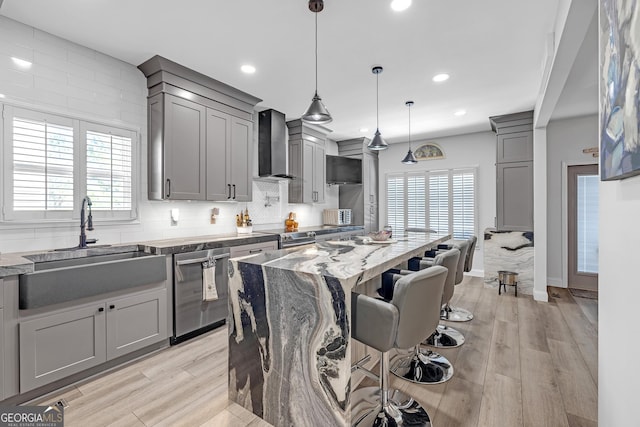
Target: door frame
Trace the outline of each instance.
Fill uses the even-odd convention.
[[[570,161],[562,161],[561,208],[562,208],[561,219],[561,234],[562,242],[561,246],[562,262],[562,286],[560,287],[568,288],[568,272],[569,268],[568,255],[569,246],[568,237],[568,166],[594,165],[598,165],[599,161],[598,158],[594,158],[589,161],[582,160]]]

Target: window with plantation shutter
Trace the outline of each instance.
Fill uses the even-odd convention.
[[[417,229],[430,229],[442,234],[451,234],[456,239],[465,239],[476,233],[476,220],[475,179],[476,173],[475,169],[454,169],[449,170],[387,175],[387,223],[392,226],[394,230]]]
[[[387,179],[387,224],[392,227],[392,230],[404,230],[405,218],[405,195],[404,176],[389,176]]]
[[[96,211],[126,211],[131,210],[132,202],[132,138],[117,135],[92,131],[86,131],[86,140],[87,195],[91,198],[93,204],[92,209]]]
[[[136,217],[135,179],[137,171],[135,166],[137,134],[133,131],[83,121],[68,117],[0,104],[3,112],[3,156],[2,221],[12,222],[33,221],[74,221],[78,219],[81,201],[86,194],[92,199],[94,219],[132,219]]]

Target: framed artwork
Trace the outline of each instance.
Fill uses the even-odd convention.
[[[640,174],[640,39],[637,33],[637,23],[640,16],[640,2],[636,1],[623,2],[614,0],[600,0],[600,63],[601,69],[600,100],[600,146],[601,180],[617,180]]]
[[[417,160],[426,160],[441,159],[445,158],[444,152],[438,144],[430,142],[431,143],[426,143],[419,146],[415,149],[414,154]]]

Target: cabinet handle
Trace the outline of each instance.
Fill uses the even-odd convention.
[[[255,253],[259,253],[263,251],[263,249],[253,249],[249,251],[250,254]]]
[[[110,306],[109,304],[109,309],[113,310],[114,308],[115,310],[115,305],[111,304]]]
[[[236,197],[236,185],[234,184],[232,185],[233,189],[233,198],[235,201]]]
[[[169,178],[167,178],[166,181],[167,186],[166,197],[168,198],[170,197],[171,189],[171,182]]]
[[[228,199],[231,199],[231,184],[227,184],[228,188]]]
[[[104,307],[99,307],[98,310],[98,312],[103,312],[104,311]]]

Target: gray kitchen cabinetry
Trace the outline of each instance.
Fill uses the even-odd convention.
[[[4,279],[0,278],[0,401],[4,399],[4,371],[5,367],[4,362],[5,339],[4,320],[4,285],[3,280]]]
[[[167,315],[166,288],[162,288],[77,306],[35,316],[30,316],[20,321],[19,328],[20,372],[20,394],[99,365],[105,362],[147,346],[167,339]]]
[[[206,199],[214,201],[221,200],[250,201],[252,197],[252,183],[253,125],[252,121],[233,116],[220,111],[208,108],[207,112],[206,143],[207,148],[206,153],[207,164],[206,181]]]
[[[165,93],[161,93],[148,98],[149,132],[148,161],[149,173],[149,199],[196,200],[205,200],[206,136],[206,108],[194,102]]]
[[[298,120],[287,122],[289,133],[289,172],[294,178],[289,184],[289,203],[325,203],[326,170],[325,147],[326,136],[329,130],[320,126],[310,125]]]
[[[148,195],[151,200],[177,199],[250,201],[252,185],[252,154],[255,138],[253,130],[253,108],[261,100],[216,80],[157,55],[137,67],[147,76],[148,98]]]
[[[491,126],[497,135],[496,168],[496,228],[500,231],[533,231],[533,111],[490,117]]]
[[[252,244],[240,245],[230,247],[230,257],[233,258],[240,257],[257,254],[265,251],[274,250],[278,250],[278,243],[275,239],[274,241],[258,243]]]
[[[349,157],[362,159],[362,185],[341,185],[339,189],[339,208],[352,209],[353,223],[357,225],[364,225],[365,234],[379,230],[378,217],[378,203],[379,199],[378,184],[378,156],[377,152],[371,152],[367,147],[370,140],[363,137],[353,139],[338,141],[338,145],[339,155]]]

